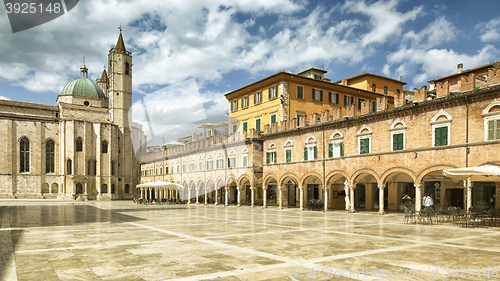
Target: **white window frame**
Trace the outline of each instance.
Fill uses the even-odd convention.
[[[288,139],[285,143],[284,148],[284,162],[287,163],[293,162],[293,143],[292,141]],[[290,162],[287,162],[287,151],[291,151],[291,157]]]
[[[488,140],[488,122],[492,120],[496,120],[500,119],[500,111],[496,111],[490,112],[492,108],[497,107],[495,106],[500,106],[500,99],[496,99],[488,105],[483,111],[482,114],[483,119],[484,117],[484,141],[498,141],[498,139],[496,140]]]
[[[263,103],[262,102],[262,92],[260,89],[258,92],[257,90],[254,94],[255,98],[254,96],[254,105],[257,104]]]
[[[278,85],[272,85],[272,86],[268,88],[268,91],[272,90],[268,95],[270,98],[270,100],[274,99],[278,97]]]
[[[318,89],[314,88],[313,91],[313,95],[312,97],[313,101],[317,102],[321,102],[321,89]]]
[[[270,153],[270,159],[269,164],[275,164],[277,159],[275,159],[274,154],[275,151],[276,153],[276,146],[274,142],[273,143],[272,142],[268,148],[267,152]],[[267,164],[267,160],[266,158],[266,162]]]
[[[242,167],[248,167],[248,151],[245,147],[245,149],[243,149],[242,154]],[[245,157],[246,159],[246,165],[244,165],[245,163]]]
[[[447,137],[447,145],[445,146],[449,146],[451,143],[451,123],[453,119],[452,118],[450,114],[445,111],[441,109],[436,115],[432,118],[430,123],[432,127],[432,147],[436,147],[435,144],[435,132],[437,128],[446,127],[448,127],[447,132],[448,132]],[[446,120],[438,120],[440,116],[445,116]]]
[[[372,153],[372,141],[371,139],[372,135],[372,131],[368,126],[364,125],[358,130],[357,137],[358,135],[358,153],[359,155],[363,155]],[[368,153],[362,154],[361,153],[361,148],[360,144],[362,139],[369,139]],[[366,130],[369,132],[361,133],[365,130]]]
[[[241,100],[241,107],[242,109],[250,107],[249,106],[249,97],[250,96],[246,95],[242,97]]]
[[[394,151],[393,142],[394,144],[393,139],[395,134],[403,134],[403,148],[402,150],[405,150],[406,148],[406,133],[407,125],[402,119],[398,118],[393,122],[389,130],[391,134],[390,142],[391,144],[391,151]],[[395,127],[399,124],[403,125],[400,127]],[[397,150],[400,151],[401,151],[401,150]]]
[[[306,142],[307,154],[308,157],[307,161],[317,160],[314,156],[314,147],[317,147],[317,143],[315,138],[313,136],[309,136],[311,137],[308,137]],[[316,149],[317,151],[317,148]]]

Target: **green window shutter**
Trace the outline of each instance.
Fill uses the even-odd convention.
[[[489,120],[488,123],[488,140],[494,140],[495,138],[495,124],[497,120]]]
[[[344,144],[342,141],[340,144],[340,156],[343,157],[344,155]]]
[[[323,90],[320,90],[320,100],[322,103],[323,99]]]
[[[403,133],[393,134],[393,151],[403,150]]]
[[[229,169],[231,167],[231,163],[230,158],[227,159],[228,167]]]
[[[331,158],[333,157],[333,151],[334,147],[333,143],[329,143],[329,146],[328,157]]]
[[[257,92],[255,92],[254,95],[254,104],[257,104]]]
[[[168,174],[168,167],[165,167],[165,174]]]
[[[271,118],[271,124],[277,123],[276,122],[276,115],[272,115]]]
[[[337,92],[335,95],[336,99],[335,97],[335,104],[338,104],[339,102],[339,95]]]
[[[317,158],[317,146],[314,146],[314,160],[318,159]]]
[[[271,95],[272,87],[269,87],[268,92],[268,99],[271,100]]]
[[[308,152],[307,147],[304,147],[304,160],[308,160]]]
[[[293,151],[290,149],[288,150],[286,150],[286,162],[291,162],[292,154],[291,152]]]
[[[496,140],[500,139],[500,119],[497,119],[495,123],[495,128],[496,126],[495,133],[496,131],[494,138]]]
[[[448,145],[448,127],[440,127],[435,129],[435,146],[443,146]]]
[[[266,164],[270,164],[270,154],[268,151],[266,154]]]
[[[360,142],[360,154],[365,154],[369,153],[369,139],[367,138],[363,139],[361,139]]]
[[[256,130],[259,131],[261,130],[261,119],[256,119]]]
[[[247,130],[248,125],[246,121],[244,124],[243,122],[243,131],[247,131]]]

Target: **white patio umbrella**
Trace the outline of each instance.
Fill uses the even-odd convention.
[[[466,167],[465,168],[449,169],[443,170],[443,174],[448,177],[456,179],[464,180],[464,186],[467,192],[467,210],[472,206],[472,181],[488,181],[492,182],[496,181],[500,181],[500,166],[488,165],[482,165],[484,166]]]
[[[156,182],[145,183],[137,185],[137,187],[156,187],[173,188],[183,188],[183,186],[176,183],[171,182],[159,181],[154,181]]]
[[[457,179],[466,180],[470,179],[472,181],[500,181],[500,166],[485,165],[483,166],[469,167],[453,169],[448,169],[443,171],[444,175],[448,177]]]

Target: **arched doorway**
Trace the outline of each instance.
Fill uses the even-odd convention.
[[[322,190],[322,181],[315,175],[309,175],[304,181],[303,188],[304,186],[304,205],[307,206],[313,201],[322,200],[324,200],[324,196]]]
[[[74,193],[79,194],[83,194],[83,185],[81,183],[77,183],[76,186],[76,192]]]
[[[347,179],[344,175],[340,174],[335,174],[329,178],[326,186],[329,188],[328,209],[346,210],[346,196],[348,200],[350,195],[348,189],[346,194],[346,183],[345,183]],[[350,205],[350,199],[349,202]]]
[[[354,187],[355,185],[354,194],[354,199],[353,201],[355,209],[368,210],[375,209],[373,202],[374,194],[378,195],[378,188],[376,178],[372,175],[368,173],[362,173],[356,177]]]
[[[402,172],[395,172],[388,175],[385,180],[384,201],[384,209],[396,211],[394,210],[404,211],[405,203],[402,198],[406,195],[411,196],[413,203],[413,205],[417,204],[415,185],[413,179],[409,174]],[[378,191],[377,194],[374,194],[374,207],[377,208],[379,203],[375,204],[375,200],[378,202]]]
[[[263,199],[266,200],[266,205],[269,206],[274,206],[278,205],[278,196],[277,181],[273,178],[269,180],[268,181],[267,183],[266,198]]]

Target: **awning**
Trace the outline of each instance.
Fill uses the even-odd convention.
[[[500,166],[486,165],[483,166],[469,167],[453,169],[449,169],[443,170],[443,174],[448,177],[456,179],[464,180],[477,181],[500,181]]]
[[[145,183],[137,185],[137,187],[155,187],[172,188],[183,188],[183,186],[176,183],[170,182],[158,181],[154,181],[156,182]]]

